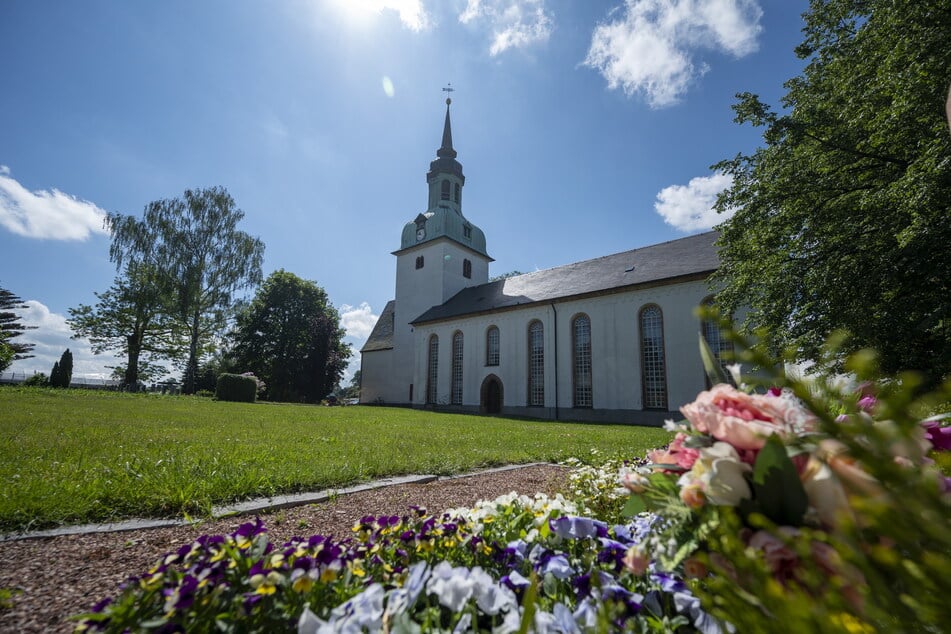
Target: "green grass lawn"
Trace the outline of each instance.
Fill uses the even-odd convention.
[[[91,391],[4,387],[0,393],[0,531],[42,528],[61,524],[143,517],[205,515],[213,505],[264,495],[326,489],[382,476],[412,473],[451,474],[488,466],[589,456],[592,448],[609,455],[642,456],[647,449],[665,444],[671,435],[659,429],[614,425],[592,425],[494,418],[377,407],[325,407],[285,404],[238,404],[193,397],[118,394]]]

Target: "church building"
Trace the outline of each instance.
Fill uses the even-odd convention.
[[[698,346],[698,335],[703,332],[715,352],[727,345],[714,325],[700,322],[693,309],[713,299],[706,281],[718,265],[715,231],[576,263],[490,282],[486,236],[463,212],[464,174],[453,145],[448,100],[441,145],[427,173],[428,209],[405,223],[397,251],[395,299],[387,303],[361,352],[361,402],[465,412],[569,420],[659,424],[707,386]]]

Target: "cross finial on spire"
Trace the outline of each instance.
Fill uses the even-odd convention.
[[[449,93],[446,100],[447,105],[451,104],[451,92],[452,92],[456,91],[451,86],[451,82],[447,84],[447,87],[442,88],[442,91]]]

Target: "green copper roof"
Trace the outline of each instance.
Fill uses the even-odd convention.
[[[404,225],[401,236],[400,251],[444,237],[446,237],[488,258],[485,236],[482,230],[466,219],[462,214],[460,191],[465,182],[461,164],[456,159],[457,153],[453,147],[449,107],[452,101],[448,98],[441,145],[437,152],[437,159],[431,162],[427,178],[429,190],[429,209]]]
[[[405,224],[402,231],[400,250],[431,241],[441,237],[446,237],[483,255],[489,257],[487,253],[485,236],[482,230],[453,209],[440,206],[433,210],[418,215],[416,219]]]

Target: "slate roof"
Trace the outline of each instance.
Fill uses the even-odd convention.
[[[367,352],[392,349],[393,345],[394,324],[395,300],[390,300],[385,306],[372,331],[369,337],[360,352]]]
[[[432,307],[414,320],[414,324],[443,320],[460,316],[608,291],[615,291],[643,285],[712,273],[720,265],[715,244],[719,233],[713,231],[659,244],[518,276],[464,289],[441,305]]]

